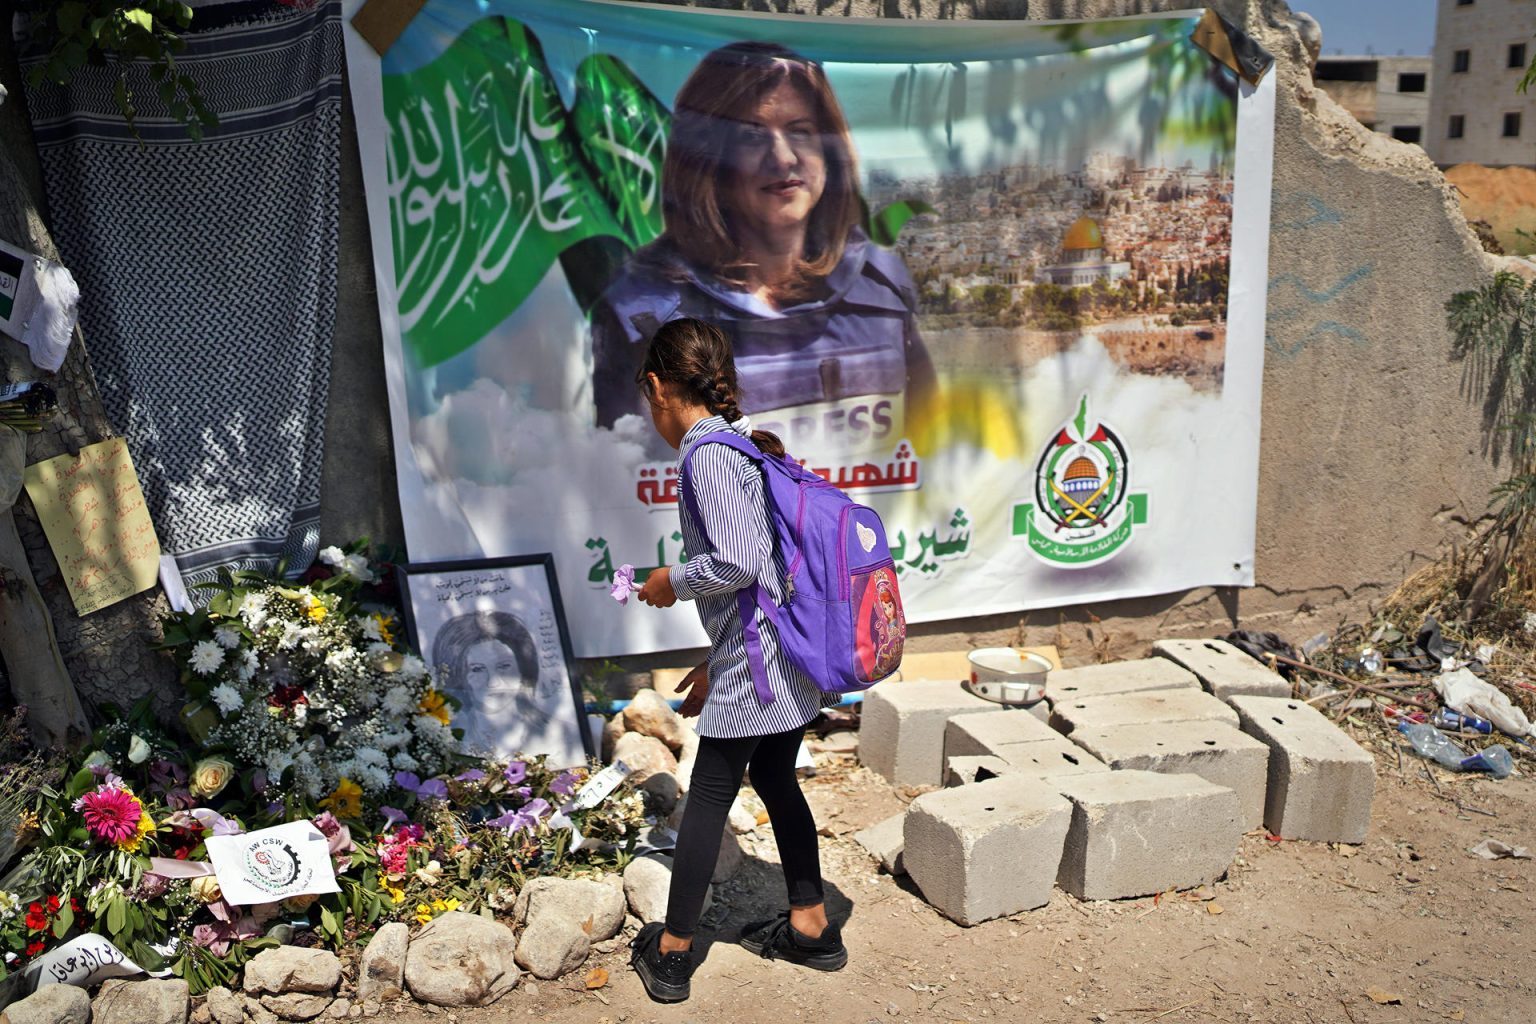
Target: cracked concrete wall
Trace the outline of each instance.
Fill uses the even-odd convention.
[[[1066,641],[1068,662],[1141,654],[1155,636],[1211,634],[1241,624],[1301,637],[1365,613],[1409,573],[1459,540],[1486,513],[1488,492],[1500,476],[1485,448],[1478,400],[1451,354],[1442,305],[1452,293],[1479,285],[1495,266],[1467,229],[1449,187],[1423,151],[1369,132],[1313,85],[1289,8],[1278,0],[1230,0],[1213,6],[1256,36],[1276,55],[1279,79],[1255,589],[1203,588],[1170,595],[915,627],[912,650],[937,650],[973,643]],[[328,543],[363,533],[397,542],[403,535],[396,503],[366,215],[351,120],[344,144],[342,290],[328,431],[324,534]],[[1114,17],[1197,6],[1170,0],[706,0],[688,6],[832,16],[1029,19]],[[672,656],[626,660],[633,667],[678,661]]]

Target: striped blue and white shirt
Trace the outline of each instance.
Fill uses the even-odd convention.
[[[690,482],[704,527],[695,523],[685,501],[678,504],[687,561],[671,568],[670,580],[679,599],[694,601],[711,643],[709,659],[710,690],[696,729],[702,737],[731,738],[768,735],[803,726],[817,716],[824,703],[836,703],[836,696],[826,696],[783,655],[775,627],[755,608],[769,682],[776,700],[762,705],[754,691],[736,593],[755,579],[778,605],[784,602],[784,568],[769,525],[761,470],[740,452],[712,443],[699,449],[691,462]],[[732,429],[724,418],[711,415],[692,426],[681,441],[677,470],[681,477],[683,456],[701,436]]]

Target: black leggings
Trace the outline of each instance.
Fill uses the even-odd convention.
[[[750,769],[750,782],[767,809],[775,835],[792,907],[812,907],[824,901],[816,826],[799,786],[794,765],[804,729],[800,728],[767,736],[724,739],[703,737],[700,742],[676,846],[666,920],[667,931],[679,938],[690,938],[696,930],[706,891],[714,870],[730,808],[740,788],[744,773]]]

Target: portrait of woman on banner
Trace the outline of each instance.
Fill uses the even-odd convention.
[[[684,317],[702,319],[723,328],[732,340],[745,413],[760,415],[758,425],[777,424],[788,441],[822,438],[822,423],[847,437],[846,424],[880,425],[874,436],[900,437],[904,416],[933,393],[935,372],[916,325],[917,291],[898,254],[872,243],[863,230],[857,164],[846,119],[821,66],[788,50],[769,43],[737,43],[705,56],[676,95],[661,182],[665,231],[633,255],[593,312],[594,393],[598,426],[610,426],[622,415],[642,412],[633,381],[648,342],[662,323]]]

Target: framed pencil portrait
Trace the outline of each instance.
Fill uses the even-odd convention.
[[[407,626],[420,654],[433,668],[438,688],[460,704],[452,725],[463,730],[462,748],[467,752],[501,755],[547,755],[552,766],[574,767],[594,755],[552,556],[544,554],[459,561],[419,563],[400,566]]]

